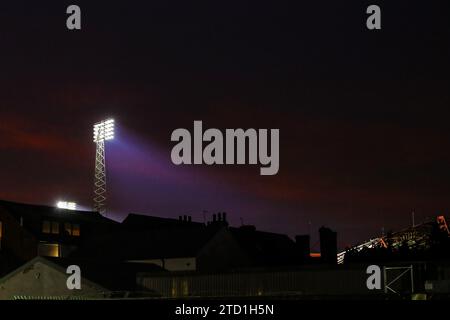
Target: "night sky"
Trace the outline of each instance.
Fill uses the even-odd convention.
[[[88,209],[91,205],[95,148],[92,139],[92,125],[103,118],[114,117],[117,123],[117,139],[107,145],[107,155],[110,216],[121,221],[131,211],[169,217],[188,213],[198,222],[218,211],[226,211],[232,225],[255,224],[259,229],[292,235],[316,231],[322,224],[338,231],[340,247],[379,235],[382,230],[398,229],[411,225],[411,212],[415,210],[416,222],[450,211],[450,5],[448,1],[358,1],[162,1],[76,1],[17,1],[0,3],[0,199],[52,205],[59,199],[73,200]],[[202,120],[205,128],[280,128],[280,172],[274,176],[259,176],[259,166],[174,166],[170,159],[172,131],[178,128],[192,129],[194,120]],[[379,4],[382,10],[382,30],[370,31],[366,29],[366,9],[369,4]],[[66,30],[66,6],[78,4],[82,11],[82,31]]]

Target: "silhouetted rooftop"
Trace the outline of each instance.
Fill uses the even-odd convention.
[[[174,227],[158,229],[144,230],[121,230],[116,234],[112,233],[98,238],[93,244],[79,253],[85,256],[93,257],[99,255],[113,259],[126,260],[151,259],[186,257],[193,257],[217,234],[218,230],[204,226],[194,227],[195,228]]]
[[[179,220],[179,219],[168,218],[152,216],[131,213],[123,220],[122,225],[127,228],[143,230],[144,229],[148,230],[151,229],[170,227],[189,226],[202,226],[205,224],[196,222]]]
[[[44,205],[26,204],[0,200],[0,209],[3,208],[15,217],[20,219],[20,217],[27,218],[41,218],[42,216],[49,217],[60,217],[71,218],[75,217],[79,220],[95,222],[101,222],[118,223],[114,221],[103,216],[97,212],[91,211],[72,210],[62,209],[55,207],[48,206]]]
[[[239,228],[230,227],[229,230],[243,249],[252,260],[259,264],[266,265],[275,265],[295,263],[296,260],[299,256],[295,242],[290,238],[287,235],[261,231],[257,231],[254,227],[246,226]]]

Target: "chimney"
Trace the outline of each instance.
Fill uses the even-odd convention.
[[[227,213],[225,212],[223,212],[223,221],[226,222],[227,222]]]
[[[321,258],[323,262],[331,264],[337,264],[337,233],[326,227],[322,227],[319,229],[320,239],[320,244]]]
[[[213,214],[213,222],[216,222],[216,214]]]
[[[182,216],[180,215],[178,219],[181,223],[182,220]]]
[[[307,261],[310,257],[310,236],[308,235],[298,235],[295,237],[296,243],[297,251],[301,260],[301,262],[303,262]]]
[[[192,222],[192,217],[190,216],[188,216],[188,221],[189,223]]]

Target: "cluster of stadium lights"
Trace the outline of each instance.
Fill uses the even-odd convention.
[[[75,202],[59,201],[58,200],[57,205],[56,203],[57,208],[61,209],[72,210],[76,210],[77,208],[77,204]]]
[[[114,139],[114,119],[107,119],[109,120],[102,121],[94,125],[93,140],[96,143]]]

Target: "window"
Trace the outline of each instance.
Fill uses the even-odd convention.
[[[64,226],[64,230],[67,235],[72,235],[72,225],[69,223],[65,223]]]
[[[80,225],[78,224],[73,224],[72,227],[73,227],[72,230],[72,235],[75,236],[80,236]]]
[[[42,231],[43,233],[47,233],[47,234],[51,232],[51,226],[49,221],[44,221],[42,227]]]
[[[42,230],[43,233],[50,234],[59,234],[59,222],[51,221],[53,222],[47,221],[43,221]]]
[[[75,237],[80,236],[80,225],[78,224],[65,223],[64,226],[65,233],[68,235],[75,236]]]
[[[39,256],[56,257],[60,257],[60,248],[59,244],[40,243],[38,249],[38,254]]]
[[[59,234],[59,223],[57,222],[52,222],[52,233],[55,234]]]

